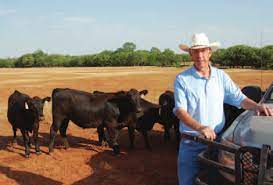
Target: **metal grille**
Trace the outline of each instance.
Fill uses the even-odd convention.
[[[256,185],[258,182],[259,166],[258,161],[260,160],[257,160],[256,156],[255,156],[249,152],[247,152],[243,154],[241,162],[242,164],[243,172],[242,170],[243,184],[246,185]]]
[[[239,168],[240,169],[236,170],[236,173],[241,173],[236,175],[238,176],[236,177],[240,177],[240,180],[238,179],[241,185],[256,185],[258,184],[259,168],[259,163],[260,159],[259,150],[252,148],[251,149],[247,147],[248,148],[243,147],[243,148],[239,150],[239,154],[237,155],[239,162],[238,166]]]

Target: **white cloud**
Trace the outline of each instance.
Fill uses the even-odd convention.
[[[78,16],[80,17],[75,16],[73,17],[66,17],[65,16],[64,21],[68,22],[83,23],[92,23],[96,22],[96,19],[92,17],[86,17]]]
[[[0,16],[4,16],[14,14],[17,12],[15,9],[9,9],[3,10],[5,9],[1,10],[0,11]]]

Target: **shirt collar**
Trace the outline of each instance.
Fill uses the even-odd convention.
[[[208,78],[215,78],[216,76],[216,69],[209,64],[210,70],[210,77]],[[193,75],[198,78],[202,78],[202,79],[204,78],[200,76],[197,71],[195,67],[193,65],[191,69]]]

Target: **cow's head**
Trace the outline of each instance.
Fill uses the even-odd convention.
[[[131,100],[133,104],[136,108],[136,112],[138,113],[142,111],[142,108],[140,103],[140,99],[145,96],[148,92],[147,90],[143,90],[139,92],[138,90],[134,89],[130,89],[127,93],[127,95]]]
[[[175,105],[174,102],[174,97],[173,92],[169,91],[168,91],[164,92],[164,93],[160,95],[159,99],[159,103],[161,106],[160,111],[159,113],[161,118],[163,122],[168,122],[173,116],[173,109]]]
[[[28,98],[25,103],[25,109],[30,111],[36,116],[34,117],[40,121],[44,120],[43,110],[44,104],[45,102],[49,102],[51,99],[52,98],[48,97],[42,99],[39,97],[36,96],[32,98]]]

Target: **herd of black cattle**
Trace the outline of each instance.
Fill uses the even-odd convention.
[[[134,133],[136,128],[143,136],[145,143],[147,149],[151,149],[151,145],[149,141],[148,133],[153,127],[155,123],[161,123],[164,127],[164,141],[170,140],[170,130],[173,126],[178,148],[180,139],[179,128],[179,121],[173,113],[174,103],[174,95],[172,91],[166,91],[160,95],[158,105],[146,100],[142,97],[149,92],[146,90],[139,91],[134,89],[127,91],[121,91],[109,93],[97,91],[91,93],[67,88],[63,89],[57,88],[52,91],[52,97],[46,97],[42,99],[36,96],[32,98],[31,97],[16,90],[8,99],[8,109],[7,116],[14,132],[13,143],[16,143],[16,130],[20,129],[24,140],[25,150],[25,157],[29,158],[30,152],[30,141],[29,132],[33,132],[33,138],[37,155],[41,153],[38,142],[38,138],[39,122],[44,119],[43,111],[44,103],[52,99],[52,123],[50,130],[49,153],[53,152],[54,141],[58,131],[62,137],[65,148],[69,147],[66,132],[70,120],[81,128],[97,128],[100,145],[107,144],[112,147],[115,154],[120,154],[119,144],[116,142],[121,128],[128,127],[128,132],[130,143],[130,147],[134,149]],[[232,122],[243,110],[224,104],[224,108],[226,119],[226,123],[225,128],[227,128]],[[257,102],[260,100],[261,89],[255,86],[248,86],[242,89],[242,92],[252,99]]]
[[[128,127],[129,138],[130,142],[130,147],[134,149],[134,133],[135,129],[142,133],[147,148],[151,150],[148,133],[153,127],[155,123],[161,123],[164,127],[164,140],[167,141],[170,139],[170,128],[174,127],[177,139],[179,139],[178,124],[179,122],[172,112],[174,105],[174,97],[173,92],[167,91],[160,95],[158,105],[141,98],[149,92],[146,90],[140,91],[133,89],[126,91],[120,91],[111,93],[107,93],[96,91],[92,93],[67,88],[63,89],[57,88],[52,91],[52,97],[40,98],[36,96],[32,98],[31,97],[16,90],[10,96],[8,100],[8,106],[7,117],[12,126],[14,135],[12,143],[16,143],[16,130],[19,129],[23,136],[25,148],[25,157],[29,158],[31,145],[29,133],[33,131],[33,138],[35,146],[35,150],[37,154],[41,153],[38,142],[38,138],[39,122],[44,119],[43,111],[44,103],[52,100],[52,123],[50,130],[49,153],[53,152],[54,141],[58,131],[62,137],[65,148],[69,147],[66,132],[70,120],[81,128],[97,128],[100,145],[107,144],[112,147],[115,154],[121,153],[117,141],[119,130],[125,127]]]

